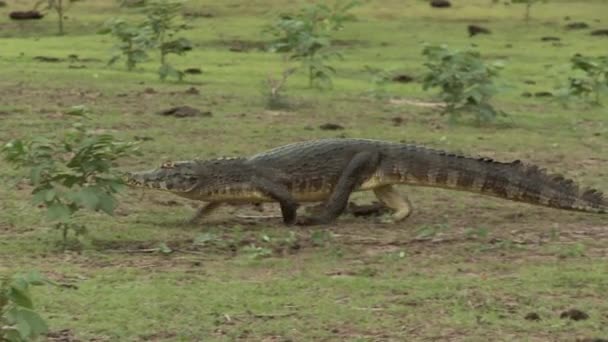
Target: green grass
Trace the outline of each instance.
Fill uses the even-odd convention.
[[[22,173],[2,164],[0,199],[0,273],[38,269],[53,280],[78,287],[37,288],[33,296],[54,332],[65,329],[82,340],[233,340],[270,341],[335,340],[574,341],[577,337],[608,337],[606,222],[604,217],[552,210],[468,194],[421,188],[406,189],[415,204],[414,216],[400,224],[377,223],[373,220],[346,216],[327,228],[286,229],[278,219],[246,220],[236,214],[261,215],[249,208],[224,208],[196,228],[184,228],[178,223],[191,214],[193,203],[164,194],[127,191],[119,196],[121,203],[114,218],[88,213],[81,218],[91,233],[65,253],[59,246],[61,236],[44,221],[44,211],[29,204],[29,187],[19,179]],[[565,31],[565,16],[605,29],[608,6],[604,1],[553,1],[533,7],[530,24],[523,24],[524,6],[491,5],[491,1],[462,1],[450,10],[432,10],[425,2],[386,0],[367,3],[354,11],[358,18],[335,36],[343,43],[344,60],[335,62],[337,73],[332,91],[310,90],[303,72],[288,81],[289,111],[266,110],[261,85],[269,74],[276,76],[284,69],[280,56],[256,50],[230,52],[231,40],[266,41],[260,32],[277,14],[295,7],[290,1],[222,2],[190,0],[188,10],[210,13],[215,17],[193,19],[194,29],[185,33],[198,47],[183,57],[170,57],[175,67],[201,67],[203,75],[189,76],[184,83],[158,82],[156,61],[147,62],[131,74],[120,64],[107,68],[112,38],[94,34],[111,15],[137,19],[133,10],[119,9],[113,1],[78,2],[68,13],[67,36],[57,37],[53,14],[37,22],[16,24],[6,15],[18,5],[0,9],[0,144],[12,138],[62,134],[72,121],[60,112],[74,105],[85,105],[93,110],[92,127],[110,131],[122,138],[151,137],[142,144],[143,156],[120,163],[127,170],[148,169],[168,160],[247,154],[294,141],[339,136],[415,141],[432,147],[506,160],[519,159],[533,162],[598,188],[606,189],[608,109],[575,103],[566,109],[547,99],[521,97],[522,91],[548,91],[568,74],[567,62],[574,53],[605,54],[605,38],[589,36],[589,30]],[[421,49],[426,41],[463,49],[475,44],[488,60],[501,59],[507,64],[500,79],[506,89],[496,97],[495,106],[508,112],[512,119],[496,126],[477,128],[465,122],[451,127],[436,110],[362,97],[370,85],[365,65],[408,73],[419,79],[424,71]],[[433,101],[435,96],[416,82],[405,84],[391,83],[386,90],[399,99]],[[213,112],[213,117],[180,119],[157,116],[158,110],[183,103]],[[577,322],[559,318],[561,312],[574,307],[590,314],[587,320]],[[492,29],[492,35],[467,38],[466,24],[477,23]],[[324,131],[317,128],[328,121],[345,126],[344,131]],[[50,56],[66,59],[58,63],[39,63],[34,56]],[[194,243],[203,232],[211,232],[215,238],[202,245]],[[561,36],[558,47],[539,40],[542,36]],[[165,242],[174,252],[166,256],[153,250]],[[247,246],[262,247],[270,256],[257,255]],[[541,321],[524,320],[529,312],[539,313]],[[70,53],[89,61],[68,63]],[[279,214],[276,207],[268,205],[263,215]],[[356,194],[357,201],[371,201],[370,194]],[[199,95],[185,94],[188,87],[197,87]],[[333,232],[333,237],[314,233],[323,229]],[[395,117],[403,118],[401,126],[392,124]]]

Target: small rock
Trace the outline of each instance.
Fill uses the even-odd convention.
[[[474,25],[472,24],[467,26],[468,34],[469,32],[469,37],[472,37],[478,34],[491,34],[491,31],[488,29],[478,25]]]
[[[36,20],[41,19],[45,16],[44,15],[37,11],[33,10],[29,11],[14,11],[10,13],[9,14],[10,19],[15,20]]]
[[[6,7],[7,5],[8,4],[4,1],[0,1],[0,9],[2,7]]]
[[[589,28],[589,26],[587,23],[583,22],[573,22],[566,25],[565,28],[569,30],[584,29]]]
[[[533,80],[524,80],[524,83],[527,84],[533,85],[537,83]]]
[[[179,106],[173,107],[159,112],[158,115],[168,116],[172,116],[180,118],[186,117],[201,116],[212,116],[212,113],[209,111],[203,112],[198,109],[188,106]]]
[[[569,310],[562,312],[560,316],[561,319],[567,318],[576,321],[585,320],[589,318],[588,314],[580,310],[576,309],[569,309]]]
[[[558,37],[550,36],[543,36],[545,37],[541,37],[541,41],[559,41],[562,40]]]
[[[406,74],[397,74],[392,77],[392,80],[393,82],[406,83],[412,82],[414,79],[415,78],[411,76]]]
[[[450,1],[446,0],[431,0],[430,2],[430,6],[436,8],[446,8],[451,7],[451,5]]]
[[[325,130],[343,130],[344,128],[344,127],[338,124],[332,123],[327,123],[320,126],[319,127],[320,129]]]
[[[599,29],[592,31],[590,34],[593,36],[608,36],[608,29]]]
[[[145,89],[144,89],[143,93],[148,94],[155,94],[157,93],[156,90],[150,87],[149,87]]]
[[[539,314],[535,312],[531,312],[525,315],[524,319],[532,321],[540,321],[541,319]]]

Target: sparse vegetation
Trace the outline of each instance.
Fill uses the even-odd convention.
[[[544,3],[548,1],[546,0],[512,0],[510,1],[514,4],[524,4],[526,8],[525,11],[524,20],[528,23],[530,18],[530,14],[532,6],[538,3]]]
[[[371,88],[365,93],[377,99],[384,99],[390,96],[386,88],[387,85],[390,80],[390,73],[380,68],[376,68],[368,66],[365,66],[364,69],[368,74],[370,78]]]
[[[183,4],[183,0],[150,0],[145,3],[144,11],[146,18],[145,26],[149,27],[152,32],[152,37],[156,47],[159,51],[160,59],[160,65],[158,72],[161,80],[165,80],[168,77],[174,77],[181,81],[186,76],[184,72],[173,67],[168,61],[168,56],[172,54],[182,55],[191,50],[192,50],[192,44],[190,40],[182,37],[176,37],[177,33],[188,28],[181,18]]]
[[[149,26],[136,25],[121,18],[114,18],[106,22],[104,30],[99,33],[106,34],[111,34],[116,37],[120,42],[114,46],[115,51],[107,64],[112,65],[124,56],[127,70],[131,71],[135,68],[137,64],[148,60],[149,58],[147,51],[151,48],[153,43],[152,38],[152,32]]]
[[[286,94],[287,82],[288,78],[298,69],[294,68],[289,68],[284,70],[279,80],[270,76],[267,78],[266,83],[263,87],[263,95],[265,99],[267,108],[272,110],[289,108],[289,101]]]
[[[52,10],[56,12],[57,17],[58,29],[58,35],[65,35],[64,26],[64,22],[65,14],[73,3],[79,0],[39,0],[35,5],[34,10],[38,10],[40,7],[44,7],[42,9],[46,11]]]
[[[53,283],[41,275],[37,272],[31,272],[24,275],[17,275],[13,277],[4,276],[0,276],[0,341],[7,342],[23,342],[36,340],[41,334],[48,332],[48,327],[45,321],[35,309],[33,299],[29,289],[33,286],[38,286]]]
[[[337,70],[327,62],[333,57],[342,58],[341,54],[332,47],[332,33],[343,29],[345,22],[354,18],[348,12],[360,2],[355,0],[342,1],[338,0],[331,6],[321,3],[309,4],[294,15],[284,14],[267,29],[275,38],[271,46],[271,51],[285,54],[287,60],[300,62],[302,68],[306,69],[308,74],[309,87],[323,88],[332,85],[332,76]]]
[[[64,244],[66,244],[68,231],[72,230],[76,235],[82,235],[86,230],[85,225],[75,220],[75,214],[82,208],[98,211],[111,215],[116,205],[114,194],[119,191],[122,184],[120,177],[112,168],[118,158],[136,153],[137,149],[135,143],[126,143],[118,141],[110,134],[94,134],[81,122],[77,122],[58,140],[40,136],[27,140],[16,139],[9,142],[2,148],[7,162],[29,169],[28,178],[32,186],[33,204],[45,206],[47,213],[47,219],[58,229],[62,231]],[[82,113],[83,109],[70,112],[86,118]]]
[[[0,274],[12,274],[34,267],[60,285],[30,288],[36,310],[50,328],[38,340],[61,341],[189,341],[201,340],[286,341],[377,340],[408,341],[447,340],[580,341],[608,337],[605,294],[608,284],[606,273],[606,216],[549,209],[456,191],[406,186],[397,189],[411,198],[414,211],[405,222],[389,223],[383,209],[366,216],[344,215],[330,225],[315,227],[284,227],[277,204],[235,207],[224,205],[192,227],[182,225],[200,203],[160,192],[126,188],[114,195],[118,204],[112,217],[82,207],[71,220],[88,228],[86,239],[74,240],[70,229],[68,251],[55,247],[62,237],[45,216],[49,208],[31,205],[33,184],[24,176],[29,168],[13,168],[2,155],[0,176]],[[567,23],[585,22],[595,30],[603,26],[593,20],[608,9],[605,1],[566,0],[533,6],[529,25],[523,25],[523,5],[489,5],[489,1],[452,1],[452,8],[432,9],[427,1],[366,1],[351,10],[358,18],[331,34],[331,49],[342,52],[345,58],[326,61],[338,71],[331,75],[334,89],[309,89],[308,73],[297,60],[282,64],[279,55],[262,52],[271,38],[260,40],[260,29],[278,14],[298,9],[285,0],[229,1],[189,0],[181,9],[192,28],[174,35],[190,39],[195,49],[181,56],[169,55],[168,61],[178,70],[194,69],[182,82],[163,82],[158,78],[159,49],[146,50],[151,60],[136,63],[135,72],[127,71],[124,54],[111,69],[106,66],[108,49],[121,40],[96,33],[109,18],[118,17],[135,26],[147,19],[141,8],[120,7],[117,1],[81,1],[69,9],[65,35],[58,38],[54,12],[45,20],[10,20],[8,11],[28,9],[35,1],[10,1],[0,12],[0,148],[15,138],[25,143],[39,136],[59,144],[74,121],[68,114],[88,116],[83,122],[92,137],[110,133],[118,142],[140,140],[142,155],[117,159],[110,170],[130,171],[152,169],[170,160],[250,155],[272,147],[315,138],[361,137],[410,142],[460,154],[485,156],[506,162],[517,159],[564,173],[585,185],[605,190],[605,163],[608,140],[605,106],[574,107],[581,101],[572,95],[569,109],[535,95],[555,85],[548,73],[558,71],[560,78],[587,76],[583,70],[570,71],[569,59],[577,52],[589,57],[606,55],[602,36],[590,36],[591,30],[566,30]],[[421,42],[449,43],[449,47],[478,50],[485,64],[497,59],[509,62],[494,83],[509,84],[489,100],[492,105],[509,113],[513,125],[448,125],[438,114],[443,108],[433,92],[421,88],[427,58],[421,54]],[[279,83],[284,69],[299,67],[278,90],[290,110],[267,110],[268,74]],[[469,38],[465,28],[470,23],[488,26],[493,35]],[[197,109],[210,115],[187,116],[160,115],[167,108]],[[364,65],[392,74],[390,80],[373,83]],[[365,205],[378,200],[369,192],[356,192],[350,200]],[[589,315],[579,322],[559,316],[573,307]],[[473,111],[458,113],[463,123],[474,121]],[[374,91],[391,99],[373,101]],[[303,204],[298,213],[305,216],[309,205]],[[541,36],[562,39],[542,41]]]
[[[491,105],[490,100],[499,91],[494,82],[503,64],[499,62],[487,63],[483,61],[479,52],[451,50],[445,45],[428,45],[423,49],[423,54],[427,59],[425,65],[428,70],[424,77],[423,88],[427,89],[436,87],[440,89],[439,95],[441,100],[446,103],[445,112],[450,115],[450,122],[454,123],[461,114],[470,112],[474,114],[475,122],[481,124],[493,121],[499,116],[505,116],[504,112],[496,109]]]
[[[608,56],[585,56],[578,54],[571,58],[571,67],[577,74],[570,77],[567,86],[557,90],[558,96],[564,104],[568,104],[572,98],[578,98],[597,106],[601,106],[601,96],[608,92]]]

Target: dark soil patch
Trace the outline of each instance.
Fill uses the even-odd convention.
[[[491,31],[488,29],[484,27],[477,25],[475,25],[471,24],[467,26],[467,30],[469,34],[469,37],[472,37],[479,34],[491,34]]]
[[[570,309],[566,311],[565,311],[560,314],[560,318],[565,319],[563,318],[567,318],[576,321],[585,320],[589,318],[588,314],[580,310],[576,309]]]
[[[63,62],[63,59],[57,57],[41,56],[35,56],[33,59],[40,62],[51,63]]]
[[[328,123],[321,125],[318,127],[322,130],[343,130],[344,128],[343,126],[335,123]]]
[[[436,8],[447,8],[451,7],[451,5],[450,1],[444,0],[431,0],[430,2],[430,6]]]
[[[534,95],[536,97],[551,97],[554,95],[550,92],[546,91],[535,92]]]
[[[47,336],[47,341],[52,342],[77,342],[81,341],[81,340],[75,337],[73,332],[69,329],[63,329],[63,330],[51,332],[47,333],[46,338]]]
[[[531,321],[540,321],[541,319],[540,315],[538,313],[534,312],[531,312],[525,315],[524,319]]]
[[[41,19],[45,16],[44,15],[37,11],[33,10],[29,11],[14,11],[9,14],[10,19],[15,20],[37,20]]]
[[[409,83],[413,81],[414,81],[414,77],[410,75],[401,73],[403,74],[398,74],[394,75],[391,79],[393,82],[404,83]]]
[[[573,22],[566,25],[565,26],[566,29],[570,30],[585,29],[589,28],[589,26],[587,23],[583,22]]]
[[[390,213],[390,210],[385,206],[379,202],[375,202],[371,204],[359,205],[353,202],[349,202],[347,212],[351,213],[354,217],[360,217],[379,216]]]
[[[167,116],[171,116],[179,118],[190,117],[201,116],[208,117],[212,116],[212,111],[202,111],[196,108],[188,106],[177,106],[167,109],[163,110],[157,113],[160,115]]]
[[[393,117],[391,120],[394,126],[398,126],[402,125],[405,121],[405,119],[401,117]]]
[[[186,94],[195,95],[199,95],[200,93],[200,92],[197,88],[193,87],[191,87],[184,92]]]
[[[210,12],[205,11],[201,11],[187,10],[189,11],[184,11],[183,14],[184,17],[193,18],[212,18],[216,16],[215,14]]]
[[[193,75],[202,74],[202,70],[199,68],[188,68],[182,71],[186,74],[188,74]]]
[[[561,38],[553,36],[543,36],[545,37],[541,37],[541,41],[560,41],[561,39]]]
[[[608,29],[599,29],[592,31],[590,34],[593,36],[608,36]]]

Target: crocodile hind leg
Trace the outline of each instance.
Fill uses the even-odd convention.
[[[221,206],[222,202],[210,202],[205,205],[199,208],[195,214],[186,222],[189,224],[194,224],[198,222],[201,218],[208,215],[213,211]]]
[[[351,160],[341,174],[335,187],[332,193],[325,203],[324,207],[317,216],[312,216],[301,219],[298,224],[303,225],[326,224],[336,219],[339,215],[343,213],[348,203],[348,199],[353,191],[375,172],[379,161],[379,154],[375,152],[366,152],[358,152]]]
[[[273,199],[279,202],[283,218],[283,222],[288,225],[294,224],[296,220],[296,213],[299,205],[293,197],[285,185],[278,182],[274,182],[265,178],[259,177],[252,177],[252,184],[262,192]]]
[[[384,204],[389,208],[394,210],[392,217],[394,222],[397,222],[403,220],[409,216],[412,212],[412,207],[411,203],[407,197],[403,197],[392,185],[387,185],[376,188],[373,190],[377,198]]]

